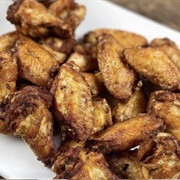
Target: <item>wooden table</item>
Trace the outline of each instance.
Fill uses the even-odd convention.
[[[156,21],[172,28],[178,31],[180,31],[180,0],[108,0],[110,1],[120,5],[126,8],[145,16],[150,18]]]

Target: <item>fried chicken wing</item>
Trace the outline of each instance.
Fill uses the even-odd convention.
[[[143,173],[141,165],[139,161],[138,162],[137,149],[136,149],[134,150],[133,150],[122,152],[113,153],[109,155],[107,155],[107,158],[106,158],[111,170],[117,175],[120,177],[118,178],[127,179],[145,179]]]
[[[48,10],[57,17],[64,21],[74,29],[79,25],[84,18],[86,11],[86,10],[85,6],[79,4],[74,2],[74,0],[57,0],[49,6]]]
[[[93,126],[94,128],[93,133],[96,133],[109,126],[113,124],[112,119],[111,109],[105,98],[95,97],[97,98],[93,98],[94,114],[93,112],[94,116],[94,126]]]
[[[25,35],[35,38],[51,36],[51,35],[62,38],[66,39],[74,36],[74,31],[70,24],[67,24],[66,22],[52,14],[44,5],[35,0],[17,0],[10,6],[7,12],[7,18],[10,22],[16,26],[17,30],[18,31]]]
[[[56,78],[53,84],[51,91],[54,94],[55,100],[54,104],[55,108],[55,115],[58,120],[67,127],[69,133],[72,137],[78,141],[81,140],[85,140],[90,136],[93,131],[93,110],[92,99],[90,89],[82,74],[79,72],[79,67],[75,64],[71,62],[72,63],[66,63],[61,66],[59,73]]]
[[[17,59],[14,57],[13,57],[11,53],[6,51],[0,51],[0,102],[2,102],[5,96],[7,96],[10,92],[14,92],[16,89],[16,83],[18,76],[18,72]]]
[[[34,84],[40,86],[48,87],[49,88],[52,81],[53,80],[54,72],[58,71],[59,67],[59,66],[51,54],[50,54],[45,50],[38,44],[32,40],[24,36],[21,36],[17,42],[16,45],[16,56],[18,60],[19,72],[19,77],[28,80]]]
[[[61,179],[63,178],[68,179],[72,179],[93,180],[98,179],[103,180],[107,180],[111,179],[114,180],[118,180],[119,178],[114,174],[110,171],[107,163],[103,155],[93,152],[86,152],[81,146],[70,149],[69,149],[59,155],[56,160],[52,168],[52,169],[56,174],[56,179]]]
[[[90,143],[91,147],[93,150],[98,152],[107,153],[117,151],[122,151],[127,150],[136,146],[140,144],[145,138],[145,137],[157,132],[160,131],[164,130],[164,128],[163,121],[147,114],[139,114],[138,116],[134,117],[122,122],[118,122],[110,126],[96,134],[92,136]]]
[[[125,99],[129,98],[132,92],[132,87],[134,83],[135,79],[135,74],[133,70],[126,64],[123,62],[120,56],[121,52],[122,52],[122,48],[114,37],[110,35],[103,35],[99,37],[97,47],[98,64],[100,72],[102,73],[103,80],[106,87],[110,93],[114,96],[119,99]]]
[[[150,81],[164,89],[173,90],[175,90],[180,89],[179,85],[180,83],[180,71],[177,66],[173,63],[171,59],[169,59],[167,55],[162,51],[149,47],[147,48],[129,48],[124,50],[125,60],[132,68],[143,76],[150,80]]]
[[[139,159],[141,160],[141,166],[142,166],[145,179],[176,179],[180,178],[180,148],[178,144],[178,142],[174,136],[168,133],[161,132],[161,133],[156,134],[158,135],[154,137],[149,140],[144,141],[140,146],[138,152]]]
[[[118,99],[115,99],[114,102],[114,106],[112,112],[113,117],[115,122],[122,121],[123,121],[132,117],[134,117],[141,113],[145,113],[146,109],[147,100],[146,99],[144,94],[142,90],[142,83],[143,82],[139,81],[133,92],[131,97],[126,101],[122,101]]]
[[[144,46],[148,44],[147,41],[147,39],[141,35],[126,31],[115,29],[96,29],[96,30],[88,32],[84,37],[84,42],[88,43],[92,45],[96,45],[97,43],[97,37],[103,34],[111,34],[119,43],[122,48],[134,47],[139,46]]]
[[[53,37],[48,37],[50,38],[45,38],[40,40],[38,43],[46,50],[52,55],[59,65],[60,64],[61,64],[65,62],[70,54],[72,52],[73,48],[77,42],[76,41],[75,39],[64,39],[66,40],[62,39]]]
[[[154,48],[162,51],[176,64],[179,69],[180,69],[180,50],[176,44],[174,44],[176,43],[167,38],[155,38],[157,39],[153,39],[150,44],[150,46]]]
[[[101,93],[104,88],[104,84],[101,80],[100,77],[99,79],[97,73],[93,74],[95,73],[92,73],[82,72],[82,74],[87,82],[90,88],[92,96],[95,97],[101,94]]]
[[[12,93],[7,97],[5,107],[5,121],[13,134],[13,135],[17,135],[22,137],[24,141],[28,144],[37,157],[37,159],[41,161],[47,166],[51,161],[56,152],[56,148],[53,139],[53,121],[52,116],[48,108],[51,106],[53,97],[50,92],[44,89],[37,87],[32,86],[28,86],[23,89],[19,91]]]
[[[161,91],[155,91],[155,92],[151,94],[150,99],[148,105],[148,113],[151,114],[152,114],[160,118],[162,118],[166,126],[168,132],[169,132],[172,134],[180,141],[180,93],[174,93],[174,92],[159,90]]]
[[[12,31],[14,32],[11,32],[4,34],[0,36],[0,51],[12,50],[10,49],[13,48],[14,48],[15,43],[19,36],[18,32],[16,31]]]

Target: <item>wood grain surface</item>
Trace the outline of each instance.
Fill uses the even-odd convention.
[[[110,1],[120,5],[126,8],[145,16],[154,20],[165,25],[178,31],[180,31],[180,0],[108,0]]]

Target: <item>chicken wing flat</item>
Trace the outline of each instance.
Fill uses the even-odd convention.
[[[105,98],[95,97],[97,98],[93,98],[94,116],[94,128],[93,133],[96,133],[100,131],[106,127],[107,127],[113,124],[112,119],[111,109]]]
[[[163,121],[147,114],[139,114],[138,116],[134,117],[122,122],[118,122],[110,126],[96,134],[92,136],[92,139],[90,143],[91,147],[94,151],[105,153],[107,153],[117,151],[122,151],[127,150],[136,146],[140,144],[145,138],[145,137],[157,132],[160,131],[164,130],[164,128]]]
[[[104,84],[101,80],[101,79],[96,76],[98,76],[96,72],[95,74],[93,73],[82,72],[82,74],[87,82],[90,88],[92,96],[95,97],[101,94],[101,93],[104,88]]]
[[[99,69],[102,74],[103,80],[106,87],[110,93],[114,96],[119,99],[125,99],[129,98],[132,92],[132,87],[134,83],[135,78],[135,74],[133,70],[126,64],[123,62],[120,56],[121,52],[122,52],[122,48],[114,37],[110,35],[105,34],[101,36],[100,36],[98,40],[97,49],[98,63]]]
[[[176,42],[174,42],[167,38],[155,38],[157,39],[153,39],[150,44],[150,46],[154,48],[162,51],[176,64],[179,69],[180,69],[180,51],[178,47],[175,43]]]
[[[0,104],[3,101],[4,97],[8,95],[10,92],[14,92],[16,89],[16,83],[18,76],[17,58],[13,57],[11,53],[6,51],[0,51]]]
[[[116,29],[97,29],[93,31],[91,31],[84,36],[84,42],[89,43],[93,45],[96,45],[97,43],[97,37],[103,34],[111,34],[119,43],[122,48],[134,47],[139,46],[144,46],[148,44],[147,41],[147,39],[141,35],[126,31],[124,31]]]
[[[81,140],[85,140],[90,136],[93,131],[93,108],[90,88],[82,75],[79,71],[79,67],[75,64],[71,62],[72,63],[66,63],[61,66],[59,73],[56,78],[53,84],[51,91],[54,95],[55,99],[54,107],[55,105],[55,112],[56,118],[60,120],[62,125],[63,123],[67,128],[69,133],[72,137],[78,141]]]
[[[86,11],[86,10],[85,6],[79,4],[74,2],[74,0],[57,0],[49,6],[48,10],[57,17],[64,21],[71,27],[75,30],[76,28],[81,22],[84,18]]]
[[[98,153],[92,152],[87,153],[82,147],[76,147],[69,150],[66,150],[66,152],[60,154],[57,158],[52,168],[53,170],[56,174],[56,179],[60,179],[64,178],[67,179],[71,179],[78,180],[76,179],[88,180],[92,180],[96,179],[107,180],[111,179],[114,180],[118,180],[119,178],[114,174],[110,171],[107,163],[103,155]]]
[[[126,101],[122,101],[117,99],[114,100],[114,106],[112,112],[115,123],[116,122],[122,121],[128,119],[132,117],[134,117],[141,113],[145,113],[146,111],[146,107],[147,101],[143,92],[141,88],[142,87],[142,83],[143,82],[139,81],[133,92],[131,97]]]
[[[178,144],[178,142],[174,136],[168,133],[162,132],[160,132],[154,137],[149,140],[144,141],[140,146],[138,152],[139,159],[141,160],[141,165],[143,169],[143,172],[145,179],[179,179],[180,177],[180,148]]]
[[[75,39],[63,39],[52,37],[47,37],[49,38],[44,38],[39,41],[38,43],[46,50],[52,55],[59,65],[60,64],[61,64],[66,61],[66,60],[71,52],[72,52],[73,48],[77,42],[76,41]]]
[[[168,91],[155,91],[155,92],[151,94],[150,99],[148,105],[148,113],[156,116],[163,119],[167,129],[167,131],[174,135],[180,142],[180,93],[175,93]]]
[[[0,51],[12,50],[10,49],[13,48],[17,39],[18,39],[19,35],[16,31],[12,31],[14,32],[7,33],[0,36]]]
[[[159,86],[164,89],[173,90],[175,90],[180,89],[179,85],[180,83],[180,71],[177,66],[173,63],[171,59],[169,59],[167,55],[162,51],[149,47],[147,48],[129,48],[124,50],[125,60],[132,68],[143,76],[150,80],[153,83]]]
[[[32,86],[28,86],[20,91],[16,91],[15,93],[11,93],[6,100],[5,109],[5,122],[7,123],[8,127],[14,135],[17,135],[22,137],[24,141],[28,144],[37,157],[37,159],[41,161],[46,165],[50,163],[56,151],[56,148],[53,141],[53,121],[52,116],[48,108],[51,106],[53,97],[50,92],[44,89],[37,87]]]
[[[7,12],[7,18],[10,22],[16,26],[17,30],[23,34],[34,38],[45,37],[53,35],[57,37],[64,38],[69,38],[74,36],[74,31],[71,26],[48,11],[47,7],[35,0],[17,0],[10,6]]]
[[[51,54],[50,54],[45,50],[38,44],[32,40],[24,36],[21,36],[17,42],[16,45],[16,52],[15,56],[17,57],[18,61],[19,73],[19,77],[28,80],[34,84],[40,86],[48,87],[49,89],[50,83],[51,82],[52,82],[54,74],[54,72],[58,71],[59,67],[58,63],[55,60]]]
[[[141,165],[139,161],[138,162],[137,149],[136,149],[134,150],[133,150],[122,152],[113,153],[109,155],[107,155],[108,157],[106,158],[110,168],[115,174],[119,176],[119,178],[124,179],[145,179],[143,173]]]

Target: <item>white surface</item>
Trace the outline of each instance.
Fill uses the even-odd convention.
[[[87,13],[84,20],[76,32],[78,38],[82,37],[84,33],[85,33],[96,28],[113,28],[125,30],[133,32],[138,33],[145,36],[149,41],[157,37],[167,37],[176,42],[180,47],[180,33],[159,24],[129,11],[114,4],[107,2],[104,0],[79,0],[78,2],[85,5],[87,9]],[[41,162],[37,161],[36,157],[26,144],[19,138],[2,135],[0,135],[0,175],[8,179],[12,178],[17,179],[30,179],[53,178],[55,175],[50,169],[45,167]],[[13,30],[14,28],[6,19],[6,12],[8,5],[13,1],[7,0],[0,0],[0,35]]]

